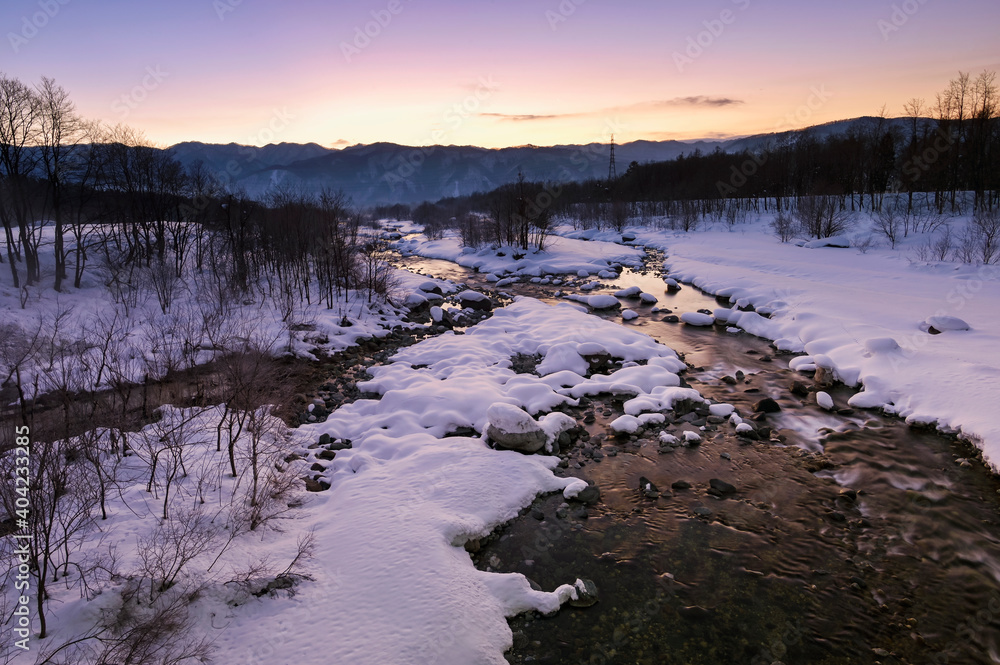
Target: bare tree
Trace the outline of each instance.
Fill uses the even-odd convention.
[[[851,213],[842,207],[837,197],[826,195],[800,197],[794,210],[794,215],[804,233],[818,239],[835,236],[845,232],[851,227],[853,220]]]
[[[55,291],[61,290],[63,281],[67,278],[66,261],[67,255],[64,242],[64,212],[67,182],[69,175],[71,154],[84,136],[84,125],[66,91],[51,79],[44,77],[36,87],[39,112],[38,144],[46,178],[54,222]]]
[[[17,264],[23,251],[27,275],[27,284],[34,284],[40,277],[40,267],[38,254],[38,241],[33,224],[31,177],[37,163],[37,151],[33,150],[39,141],[39,119],[40,107],[38,97],[32,89],[18,80],[0,74],[0,197],[0,221],[4,223],[7,245],[7,252],[15,288],[21,287]],[[17,229],[17,237],[13,236],[15,225]]]

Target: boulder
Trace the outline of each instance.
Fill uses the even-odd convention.
[[[766,398],[757,402],[753,407],[755,412],[768,413],[776,413],[782,411],[780,406],[773,398]]]
[[[713,478],[709,482],[710,486],[709,493],[719,496],[725,496],[733,494],[736,492],[736,487],[729,483],[721,480]]]
[[[647,478],[643,476],[639,480],[639,488],[640,490],[646,498],[655,499],[659,497],[660,493],[657,487]]]
[[[488,311],[492,310],[492,304],[489,297],[476,291],[466,290],[457,295],[459,301],[463,308],[471,308],[478,311]]]
[[[687,312],[681,315],[681,320],[686,324],[701,327],[712,326],[715,322],[715,317],[710,314],[706,314],[699,312]]]
[[[489,422],[487,429],[487,435],[498,447],[529,453],[534,453],[542,449],[546,442],[546,434],[534,419],[525,411],[515,406],[504,403],[496,403],[489,407],[487,414]]]
[[[571,597],[568,601],[569,606],[581,608],[593,606],[598,600],[598,591],[595,583],[588,579],[578,579],[574,585],[575,589],[575,597]]]

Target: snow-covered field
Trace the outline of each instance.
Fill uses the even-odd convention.
[[[1000,471],[1000,421],[992,411],[1000,388],[1000,266],[920,261],[915,248],[927,238],[914,237],[892,249],[808,248],[778,241],[769,230],[770,217],[764,216],[749,223],[685,233],[630,226],[636,244],[663,249],[668,257],[664,263],[671,276],[714,294],[729,297],[734,306],[751,306],[763,314],[732,312],[728,323],[774,341],[780,349],[809,354],[809,358],[795,361],[794,366],[807,371],[819,366],[830,368],[839,381],[865,389],[851,400],[851,407],[882,408],[913,423],[930,424],[974,440],[992,469]],[[559,232],[574,238],[621,242],[621,234],[607,231],[563,229]],[[927,329],[936,323],[938,329],[963,326],[943,317],[955,317],[968,324],[969,330],[943,330],[934,336]],[[855,231],[858,240],[867,235],[863,223]]]
[[[190,268],[172,287],[166,313],[157,291],[156,269],[138,269],[130,294],[113,297],[98,266],[89,267],[79,290],[67,284],[62,293],[54,292],[49,242],[42,242],[42,282],[29,288],[15,289],[6,266],[0,271],[0,388],[5,388],[17,367],[27,397],[67,387],[72,390],[90,390],[99,376],[104,387],[110,379],[141,382],[144,377],[159,378],[172,371],[212,361],[232,343],[242,344],[249,339],[253,345],[276,355],[287,353],[309,358],[317,348],[332,353],[356,345],[360,339],[385,337],[392,328],[402,325],[407,309],[382,302],[370,303],[365,293],[347,291],[330,309],[313,293],[313,305],[296,299],[281,303],[259,291],[238,298],[219,289],[207,272],[197,273]],[[394,300],[403,305],[411,295],[422,301],[420,286],[432,281],[445,293],[455,291],[452,284],[396,269],[393,281],[397,286]],[[58,375],[51,370],[53,364],[61,366]],[[51,226],[42,230],[51,236]],[[37,371],[44,364],[49,371]]]

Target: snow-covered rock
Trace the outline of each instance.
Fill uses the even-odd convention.
[[[728,417],[735,412],[735,406],[728,404],[713,404],[709,406],[710,414],[720,417]]]
[[[499,446],[507,449],[530,453],[535,453],[543,448],[547,440],[546,434],[540,425],[526,412],[522,409],[507,403],[495,403],[489,407],[487,414],[489,421],[487,432],[488,437]]]
[[[848,237],[841,235],[831,237],[812,240],[804,243],[802,246],[808,249],[812,249],[828,247],[839,248],[850,248],[851,244]]]
[[[616,297],[609,295],[595,295],[591,296],[570,296],[570,299],[584,304],[596,310],[609,309],[618,309],[621,305]]]
[[[492,304],[488,296],[478,292],[470,290],[465,290],[456,295],[463,308],[468,307],[482,311],[488,311],[492,309]]]
[[[933,330],[941,333],[951,331],[967,331],[972,328],[967,322],[957,317],[944,315],[938,315],[927,318],[920,327],[925,331]]]
[[[638,318],[639,314],[633,310],[629,309],[624,309],[621,314],[624,321],[630,321]]]
[[[817,404],[822,408],[829,411],[834,409],[835,404],[833,398],[826,392],[820,391],[815,394]]]
[[[714,316],[696,312],[685,312],[680,317],[681,321],[689,325],[700,327],[712,326],[715,322],[715,318]]]
[[[694,445],[699,443],[702,441],[702,437],[697,433],[689,430],[684,432],[684,441],[689,445]]]

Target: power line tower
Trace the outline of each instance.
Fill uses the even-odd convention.
[[[609,174],[608,178],[609,186],[617,179],[616,163],[615,156],[615,147],[614,134],[611,138],[610,151]]]

